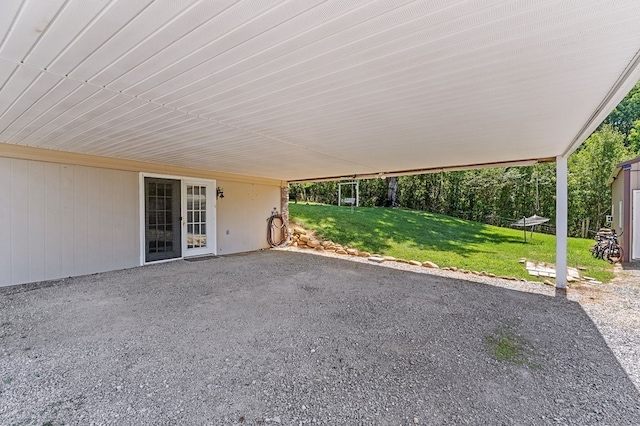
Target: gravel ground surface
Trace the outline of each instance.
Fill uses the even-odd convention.
[[[615,279],[610,283],[599,286],[585,286],[569,292],[570,299],[577,300],[596,325],[607,343],[640,392],[640,264],[626,266],[617,270]]]
[[[569,290],[568,297],[555,297],[555,289],[538,284],[506,281],[399,265],[394,268],[283,250],[252,253],[193,262],[180,261],[41,284],[0,289],[0,425],[115,424],[287,424],[365,424],[398,425],[421,424],[640,424],[640,394],[632,382],[638,378],[638,288],[621,280],[606,287]]]

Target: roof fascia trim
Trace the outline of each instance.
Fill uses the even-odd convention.
[[[593,113],[561,156],[569,156],[583,143],[622,100],[640,79],[640,50],[638,50],[627,66],[623,71],[612,87]]]
[[[368,173],[340,176],[336,176],[320,177],[305,179],[290,180],[289,183],[301,183],[331,181],[344,180],[381,178],[435,173],[455,171],[459,171],[498,167],[507,167],[530,166],[538,163],[553,162],[557,161],[555,157],[548,157],[550,158],[529,159],[510,161],[449,166],[406,170]]]
[[[239,175],[208,170],[193,169],[169,165],[123,159],[39,148],[4,143],[0,142],[0,157],[62,164],[66,164],[124,171],[154,173],[176,175],[197,178],[212,179],[242,183],[262,184],[272,186],[281,186],[286,185],[285,181],[260,177]]]

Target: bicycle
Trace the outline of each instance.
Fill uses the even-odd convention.
[[[601,228],[596,234],[595,238],[596,242],[590,249],[593,257],[608,261],[613,264],[620,262],[623,258],[624,252],[622,248],[619,244],[615,230],[607,228]]]

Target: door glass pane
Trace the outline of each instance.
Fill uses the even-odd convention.
[[[146,261],[152,261],[176,257],[180,256],[180,234],[177,222],[179,218],[179,202],[172,197],[180,197],[180,188],[179,181],[166,179],[145,178],[146,188],[146,203],[145,207],[146,223]]]
[[[187,185],[187,248],[199,248],[207,246],[207,239],[205,226],[200,226],[205,222],[206,214],[206,187],[195,185]]]

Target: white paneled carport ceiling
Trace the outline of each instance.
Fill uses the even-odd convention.
[[[564,155],[576,148],[639,78],[640,0],[592,0],[463,1],[441,0],[331,1],[311,0],[279,1],[246,0],[2,0],[0,7],[0,142],[19,145],[284,180],[294,180],[541,159]]]

